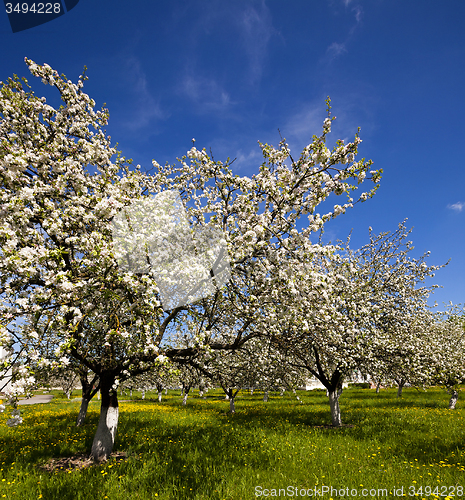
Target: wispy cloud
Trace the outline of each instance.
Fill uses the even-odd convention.
[[[196,74],[191,70],[188,70],[181,82],[179,90],[197,105],[204,111],[212,112],[223,111],[231,106],[232,102],[229,94],[215,79]]]
[[[356,89],[349,85],[344,86],[343,90],[337,87],[331,87],[331,94],[332,115],[337,118],[332,124],[331,133],[327,138],[327,147],[332,148],[338,138],[346,142],[353,141],[357,129],[360,125],[362,139],[366,138],[377,129],[376,112],[379,102],[374,90],[370,85],[357,85]],[[327,115],[325,103],[325,94],[306,102],[298,102],[296,107],[288,116],[280,130],[294,152],[300,150],[311,142],[313,135],[321,135],[323,128],[323,122]]]
[[[323,122],[326,116],[324,103],[324,99],[320,102],[310,103],[305,105],[301,105],[301,109],[289,117],[282,130],[283,135],[291,145],[289,141],[296,142],[299,148],[302,148],[311,141],[313,134],[321,135]]]
[[[235,160],[233,166],[236,172],[251,169],[257,170],[259,164],[263,161],[263,157],[260,149],[258,145],[253,149],[248,152],[249,153],[244,153],[242,149],[238,150],[235,155]]]
[[[327,49],[326,53],[328,54],[331,59],[334,59],[338,57],[342,54],[346,52],[347,52],[346,46],[345,42],[341,43],[333,42]]]
[[[271,37],[277,32],[273,27],[271,13],[263,0],[258,8],[248,5],[241,15],[239,20],[242,42],[249,60],[249,81],[253,84],[260,80],[267,53],[267,47]]]
[[[161,119],[167,117],[162,111],[159,103],[150,91],[146,73],[142,68],[140,62],[136,57],[132,56],[126,60],[126,64],[130,90],[135,102],[131,116],[125,123],[126,127],[135,130],[142,128],[149,124],[154,119]]]
[[[458,203],[450,204],[446,207],[455,211],[460,212],[465,209],[465,202],[456,202]]]
[[[363,10],[361,6],[357,3],[350,8],[350,5],[354,0],[342,0],[346,10],[350,9],[350,11],[354,14],[355,20],[355,24],[352,25],[349,31],[348,35],[344,41],[340,43],[334,42],[327,47],[326,54],[329,58],[330,62],[343,54],[348,52],[347,46],[352,36],[357,28],[360,24],[362,20],[363,14]]]
[[[351,10],[355,12],[355,17],[357,24],[361,22],[363,11],[360,5],[357,5]]]

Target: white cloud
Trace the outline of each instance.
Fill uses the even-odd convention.
[[[303,148],[307,144],[311,142],[313,134],[320,135],[322,132],[322,128],[323,122],[326,116],[324,101],[322,98],[321,102],[316,102],[313,104],[302,105],[300,110],[290,117],[282,128],[282,132],[288,143],[292,146],[291,142],[297,142],[299,148]]]
[[[236,152],[235,156],[235,160],[232,167],[236,172],[251,169],[258,170],[258,165],[260,165],[263,160],[263,156],[260,149],[258,145],[253,149],[251,149],[248,153],[244,153],[241,148]]]
[[[331,60],[336,58],[347,51],[346,46],[345,48],[345,43],[341,43],[333,42],[327,49],[326,53],[330,56]]]
[[[455,211],[460,212],[465,209],[465,202],[458,202],[456,203],[451,205],[449,204],[447,208],[451,209]]]
[[[249,62],[249,75],[250,83],[255,83],[261,78],[263,67],[267,52],[267,47],[270,39],[277,31],[273,28],[271,15],[263,0],[258,9],[250,5],[244,10],[239,21],[242,40]]]
[[[334,42],[327,48],[326,53],[330,58],[330,62],[348,51],[347,46],[351,39],[355,31],[361,22],[363,14],[363,9],[358,3],[349,9],[354,13],[355,19],[355,23],[350,29],[346,38],[344,42],[340,43]],[[344,5],[347,10],[352,0],[343,0]]]
[[[355,13],[355,16],[357,23],[360,23],[362,17],[363,11],[361,7],[362,6],[357,5],[352,9]]]
[[[186,75],[182,80],[180,86],[180,92],[184,94],[189,98],[204,111],[222,111],[231,106],[232,102],[229,94],[215,79],[193,74],[193,71],[188,71]]]
[[[133,110],[130,119],[125,121],[126,127],[135,130],[142,128],[149,124],[154,119],[167,118],[161,110],[159,103],[150,92],[146,74],[142,68],[139,60],[133,56],[126,60],[126,65],[127,69],[126,73],[133,97],[136,105],[132,105]]]

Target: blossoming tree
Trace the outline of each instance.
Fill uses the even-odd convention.
[[[345,246],[325,246],[315,245],[304,253],[301,248],[290,247],[286,260],[289,265],[289,273],[281,276],[282,284],[276,292],[277,305],[269,316],[277,315],[278,320],[274,328],[274,341],[278,347],[295,359],[294,365],[306,370],[321,382],[328,391],[332,422],[334,426],[342,426],[339,402],[343,380],[357,369],[363,374],[372,374],[380,371],[397,352],[398,358],[418,348],[418,343],[412,333],[426,324],[418,325],[426,309],[426,297],[436,286],[418,286],[440,266],[427,266],[425,262],[426,254],[418,259],[409,258],[408,254],[413,248],[410,241],[406,241],[408,233],[403,222],[395,232],[375,235],[370,231],[370,243],[356,251],[351,250],[348,240]]]
[[[30,366],[39,360],[45,365],[54,362],[47,357],[49,343],[55,343],[57,362],[66,364],[71,357],[99,377],[101,396],[101,413],[92,448],[92,456],[98,461],[106,459],[112,451],[118,420],[117,386],[120,382],[149,370],[161,355],[178,361],[194,357],[206,347],[214,350],[233,349],[263,331],[263,309],[274,287],[272,269],[280,267],[280,248],[290,240],[304,241],[327,221],[353,206],[352,193],[365,178],[372,180],[375,186],[358,197],[363,201],[375,194],[381,171],[370,171],[371,161],[355,161],[360,137],[345,145],[340,140],[331,152],[324,143],[331,127],[330,105],[321,136],[316,136],[295,161],[284,139],[277,148],[260,143],[264,159],[259,171],[250,178],[233,175],[229,162],[214,161],[206,152],[192,147],[177,165],[162,167],[154,160],[155,174],[144,173],[119,154],[104,131],[109,116],[107,110],[94,111],[95,102],[82,90],[86,77],[81,75],[76,85],[45,64],[41,66],[26,58],[31,73],[59,91],[63,105],[56,109],[34,94],[27,82],[14,77],[3,83],[0,94],[0,248],[0,320],[3,343],[22,361],[22,367],[9,393],[11,401],[33,383]],[[123,268],[117,258],[112,231],[114,218],[135,204],[167,191],[178,192],[195,236],[207,228],[223,233],[232,274],[226,286],[216,286],[211,295],[165,309],[161,300],[160,269],[152,267],[141,272]],[[188,347],[176,348],[163,341],[179,321],[189,321],[192,326]],[[337,205],[321,217],[315,209],[333,193],[348,196],[347,204]],[[226,323],[232,334],[227,339],[216,337]],[[305,214],[309,223],[297,231],[297,223]]]

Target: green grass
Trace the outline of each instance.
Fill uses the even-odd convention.
[[[51,458],[89,452],[98,419],[99,401],[91,401],[86,424],[80,428],[74,427],[80,401],[68,401],[58,391],[51,404],[22,406],[23,425],[9,429],[4,423],[6,416],[0,414],[0,498],[27,500],[41,498],[45,500],[114,499],[256,499],[255,487],[282,489],[289,486],[307,490],[324,485],[340,489],[403,488],[405,496],[409,497],[410,487],[430,486],[446,499],[444,487],[465,485],[465,442],[464,413],[460,399],[454,412],[447,409],[448,395],[437,387],[424,392],[404,388],[403,399],[396,398],[396,389],[381,390],[379,395],[372,390],[346,389],[340,399],[343,423],[351,425],[340,429],[330,428],[329,406],[324,391],[299,392],[303,405],[290,394],[281,397],[273,392],[267,404],[262,402],[263,393],[240,393],[236,403],[236,415],[227,414],[229,404],[219,391],[209,391],[206,400],[191,396],[186,407],[181,406],[180,391],[171,391],[161,402],[136,400],[141,393],[133,392],[134,401],[120,403],[120,417],[115,450],[129,452],[127,461],[112,461],[83,470],[44,472],[38,466]],[[155,393],[147,393],[146,398],[156,399]],[[424,494],[417,498],[435,498]],[[127,394],[119,399],[130,399]]]

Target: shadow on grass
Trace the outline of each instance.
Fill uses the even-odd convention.
[[[367,390],[346,390],[340,398],[343,422],[354,427],[328,428],[330,417],[328,400],[325,393],[298,393],[304,403],[300,403],[292,396],[272,396],[268,403],[263,403],[259,394],[256,400],[248,395],[237,398],[235,415],[228,414],[229,402],[217,394],[211,394],[206,401],[197,397],[189,398],[187,406],[182,406],[179,395],[154,404],[146,400],[137,402],[137,406],[149,411],[121,412],[114,451],[127,451],[133,458],[118,466],[119,474],[132,478],[123,486],[131,498],[137,498],[138,491],[160,491],[160,483],[173,492],[173,498],[184,489],[205,493],[205,498],[216,498],[211,492],[220,491],[229,474],[244,467],[259,471],[267,468],[273,453],[271,448],[262,445],[262,436],[274,436],[285,441],[291,432],[304,437],[308,429],[338,446],[346,441],[357,441],[366,445],[377,443],[391,450],[392,455],[424,464],[449,455],[462,447],[464,434],[461,426],[455,425],[445,439],[435,439],[435,425],[442,423],[441,402],[444,395],[438,391],[430,394],[406,391],[403,399],[397,399],[393,391],[376,394]],[[2,461],[15,462],[22,454],[24,463],[35,464],[49,459],[81,453],[89,453],[98,421],[98,411],[90,411],[83,427],[75,428],[75,421],[79,407],[78,403],[66,406],[61,403],[50,404],[50,411],[42,411],[35,416],[32,407],[28,415],[29,423],[26,432],[19,427],[0,434],[0,444],[3,450]],[[70,488],[71,477],[65,480],[63,472],[61,478],[44,486],[43,498],[59,498],[63,500],[80,498],[75,488]],[[101,472],[98,467],[84,472],[75,479],[81,486]],[[443,412],[452,421],[455,415],[461,416],[461,410],[454,413]],[[98,403],[90,410],[99,410]],[[100,492],[93,491],[96,499]]]

